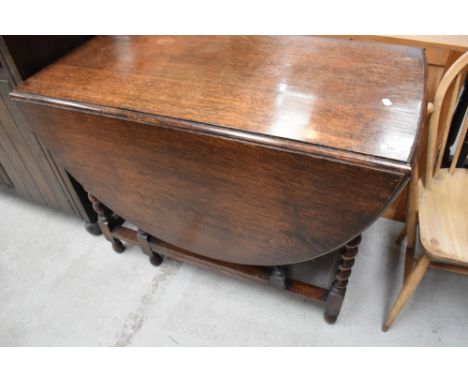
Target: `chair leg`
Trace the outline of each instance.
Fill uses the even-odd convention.
[[[404,282],[406,282],[407,278],[413,269],[414,265],[414,252],[416,244],[416,238],[417,218],[417,214],[415,211],[411,211],[411,213],[408,217],[407,228],[407,241],[405,259],[404,278]]]
[[[405,255],[404,272],[403,283],[405,283],[410,275],[414,268],[415,263],[414,252],[414,247],[409,247],[409,245],[406,249]]]
[[[418,214],[418,200],[417,202],[418,194],[417,184],[418,182],[418,167],[416,166],[412,177],[410,181],[408,199],[406,229],[407,242],[405,260],[404,281],[405,283],[409,275],[413,269],[414,263],[414,251],[416,243],[417,226]]]
[[[414,269],[410,274],[404,284],[394,304],[391,309],[386,321],[385,321],[382,329],[385,333],[399,314],[410,298],[421,281],[429,266],[431,261],[429,257],[424,253]]]
[[[396,240],[396,242],[399,246],[402,243],[406,236],[407,230],[405,225],[400,232]]]

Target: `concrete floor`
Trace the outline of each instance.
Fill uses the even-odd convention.
[[[382,333],[380,329],[383,318],[401,285],[402,271],[402,250],[393,241],[402,225],[382,218],[365,232],[341,314],[336,324],[332,326],[323,322],[323,304],[303,300],[290,294],[250,282],[242,281],[167,259],[159,269],[150,266],[147,258],[136,248],[130,248],[120,255],[115,254],[102,236],[95,237],[88,234],[79,220],[29,203],[12,196],[0,194],[0,345],[7,346],[291,346],[394,346],[432,346],[468,345],[468,278],[445,272],[430,270],[408,305],[388,333]]]

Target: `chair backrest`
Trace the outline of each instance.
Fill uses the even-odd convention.
[[[465,72],[468,65],[468,52],[466,52],[450,67],[444,75],[437,89],[434,99],[432,113],[430,117],[425,175],[425,188],[430,189],[433,179],[437,175],[440,168],[444,150],[446,146],[450,123],[455,109],[455,105],[458,97]],[[453,173],[454,169],[459,157],[463,142],[468,126],[468,117],[465,117],[460,136],[450,168],[449,172]],[[448,91],[451,87],[454,82],[450,97],[448,107],[447,119],[440,121],[441,117],[441,110]],[[442,129],[442,139],[439,146],[437,146],[439,128]],[[435,164],[436,158],[438,162]]]

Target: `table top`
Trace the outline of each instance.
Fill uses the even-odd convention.
[[[43,99],[68,101],[77,104],[102,106],[149,115],[163,116],[176,120],[197,122],[208,127],[218,127],[238,138],[240,131],[246,136],[260,136],[279,139],[285,147],[298,142],[344,155],[379,158],[397,166],[411,161],[418,136],[425,104],[425,61],[422,49],[375,43],[316,37],[280,36],[149,36],[116,37],[104,36],[95,38],[30,78],[17,89],[16,94],[38,95]]]

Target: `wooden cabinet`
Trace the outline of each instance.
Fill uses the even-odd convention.
[[[32,131],[29,125],[10,98],[9,93],[24,80],[58,58],[88,39],[88,36],[5,36],[0,38],[0,189],[4,191],[13,192],[28,200],[54,208],[79,217],[88,223],[96,222],[96,216],[83,196],[82,187],[69,176],[56,162],[50,153]],[[93,229],[90,224],[88,228]]]

